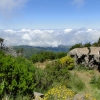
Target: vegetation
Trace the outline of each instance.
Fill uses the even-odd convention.
[[[27,94],[31,94],[33,92],[35,85],[35,79],[34,81],[35,73],[34,75],[36,68],[33,66],[34,65],[25,59],[21,57],[19,57],[15,58],[10,55],[0,54],[0,97],[2,97],[5,93],[11,95],[11,96],[15,96],[19,94],[25,95]]]
[[[48,51],[51,52],[56,52],[54,53],[61,52],[66,52],[64,53],[68,52],[68,51],[70,47],[71,46],[63,46],[61,45],[57,47],[37,47],[25,45],[20,45],[22,46],[13,46],[14,50],[18,51],[17,52],[21,50],[22,48],[23,50],[23,56],[26,58],[30,58],[33,54],[37,54],[41,52],[47,51],[48,53]]]
[[[37,54],[31,55],[33,56],[29,59],[23,58],[25,57],[21,55],[21,56],[14,57],[5,53],[4,50],[0,50],[0,100],[4,98],[8,98],[8,100],[30,100],[30,99],[32,96],[34,91],[43,93],[45,94],[44,99],[45,100],[61,100],[72,99],[78,94],[83,94],[84,98],[84,100],[100,100],[100,74],[99,72],[97,76],[97,72],[94,70],[90,70],[80,65],[82,67],[76,67],[74,64],[74,60],[69,56],[65,56],[67,55],[66,52],[60,52],[56,53],[51,51],[47,52],[41,52]],[[35,67],[34,64],[37,62],[43,62],[48,61],[49,59],[50,63],[48,63],[44,69]],[[83,44],[88,47],[90,46],[89,42],[88,44]],[[23,48],[20,52],[24,52]]]
[[[100,45],[100,39],[99,37],[98,41],[93,43],[92,46],[99,47]]]
[[[68,99],[72,100],[75,94],[73,91],[67,88],[65,87],[67,86],[61,85],[59,86],[57,86],[49,90],[45,95],[44,100],[64,100]]]
[[[62,57],[60,60],[62,68],[63,67],[67,67],[69,69],[73,69],[74,67],[74,59],[69,56],[64,56],[66,57]]]
[[[100,89],[100,75],[99,77],[95,76],[94,75],[91,79],[90,83],[95,87],[99,89]]]
[[[92,46],[93,47],[100,47],[100,37],[97,42],[91,43],[90,42],[88,43],[83,44],[81,43],[76,44],[70,47],[69,51],[75,48],[79,48],[88,47],[88,48]]]
[[[79,43],[72,46],[69,50],[69,51],[75,48],[81,48],[85,47],[90,48],[88,47],[92,46],[90,42],[88,43],[84,43],[86,44]]]
[[[58,53],[46,51],[45,52],[41,52],[37,54],[35,54],[29,59],[34,63],[39,62],[43,62],[47,60],[51,60],[58,59],[67,55],[67,53],[65,52],[56,52]]]

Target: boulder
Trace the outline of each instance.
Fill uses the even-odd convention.
[[[44,94],[36,92],[34,92],[34,99],[32,100],[43,100]]]
[[[76,64],[81,64],[85,66],[90,68],[91,69],[95,68],[99,70],[100,72],[100,47],[91,47],[89,48],[85,47],[83,48],[76,48],[68,52],[68,56],[69,55],[74,58],[75,64],[78,65]]]

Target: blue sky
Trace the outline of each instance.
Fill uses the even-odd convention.
[[[0,0],[0,37],[5,39],[7,42],[4,44],[11,45],[23,45],[42,46],[49,46],[68,45],[72,45],[76,43],[84,43],[89,42],[93,43],[93,42],[97,41],[100,36],[100,0]],[[12,40],[13,42],[10,41]]]
[[[24,28],[29,29],[56,29],[73,28],[83,28],[81,27],[88,28],[99,28],[100,24],[100,0],[0,0],[0,29],[20,29]]]

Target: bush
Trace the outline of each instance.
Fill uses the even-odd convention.
[[[52,52],[48,51],[45,51],[41,52],[37,54],[31,55],[33,56],[29,59],[34,63],[39,62],[43,62],[47,60],[52,60],[61,58],[67,55],[67,53],[65,52],[57,52],[57,53],[50,51]]]
[[[60,63],[57,59],[57,61],[55,61],[47,65],[48,66],[44,69],[37,69],[35,73],[36,78],[35,76],[36,87],[35,85],[36,89],[36,91],[43,92],[47,91],[47,90],[56,84],[63,84],[61,83],[66,84],[67,84],[68,81],[66,80],[69,80],[70,74],[67,68],[68,67],[62,67],[61,68]]]
[[[55,87],[49,90],[45,95],[44,100],[64,100],[69,99],[67,100],[72,100],[75,94],[74,93],[72,90],[68,89],[64,86],[60,86],[62,85]]]
[[[35,86],[34,74],[36,69],[31,62],[21,57],[19,57],[15,58],[9,55],[2,55],[1,53],[0,58],[0,96],[4,96],[2,95],[6,94],[10,95],[13,96],[11,95],[15,96],[19,94],[25,95],[28,94],[32,94]]]
[[[74,59],[69,56],[64,56],[66,57],[62,57],[60,60],[61,65],[62,67],[66,67],[71,70],[72,69],[74,68]]]

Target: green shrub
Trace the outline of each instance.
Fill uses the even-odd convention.
[[[67,55],[67,53],[65,52],[57,52],[57,53],[50,51],[45,51],[41,52],[37,54],[31,55],[33,56],[29,59],[34,63],[39,62],[43,62],[47,60],[52,60],[61,58]]]
[[[34,78],[35,76],[34,74],[36,69],[31,62],[21,57],[19,57],[15,58],[9,55],[0,55],[0,94],[1,98],[4,94],[9,94],[15,96],[19,94],[23,94],[24,95],[28,94],[32,94],[35,86],[35,82]]]

